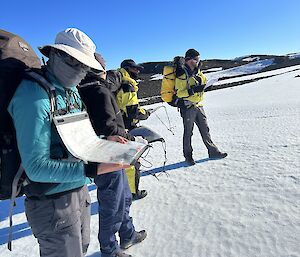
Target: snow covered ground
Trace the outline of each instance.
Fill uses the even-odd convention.
[[[273,64],[274,60],[275,59],[268,59],[264,60],[260,60],[256,61],[243,65],[220,71],[214,72],[209,74],[219,78],[222,77],[230,77],[244,75],[257,73],[258,72],[264,68],[269,66]]]
[[[286,55],[291,59],[300,58],[300,53],[293,53],[291,54]]]
[[[299,70],[300,65],[294,66],[292,66],[284,68],[252,74],[250,67],[248,66],[249,65],[254,69],[252,70],[260,71],[259,67],[260,67],[258,63],[255,64],[259,66],[257,66],[248,64],[246,65],[243,65],[245,69],[241,69],[242,66],[239,66],[239,68],[235,68],[224,70],[220,72],[214,72],[206,74],[204,75],[206,76],[208,80],[213,79],[225,77],[227,77],[227,79],[219,80],[220,81],[214,83],[214,85],[219,85],[232,83],[242,81],[246,81],[258,79],[273,76],[282,74],[290,72],[295,70]],[[236,75],[238,75],[231,71],[234,69],[240,70],[243,75],[243,76],[234,77]]]
[[[165,109],[160,107],[147,121],[141,123],[159,133],[166,139],[168,161],[165,168],[166,173],[162,172],[164,153],[160,143],[154,143],[153,147],[146,158],[153,166],[143,160],[146,166],[144,175],[141,179],[141,188],[148,190],[148,196],[144,199],[133,203],[131,213],[137,229],[147,229],[148,239],[126,251],[136,257],[288,257],[300,257],[300,78],[295,76],[300,74],[298,70],[235,87],[207,92],[204,104],[213,140],[221,150],[228,152],[229,156],[222,160],[209,160],[200,136],[195,127],[193,139],[194,155],[197,165],[190,167],[185,166],[182,155],[182,122],[179,114],[175,108],[159,103],[150,107],[165,105],[175,136],[169,132],[159,119],[168,124]],[[0,257],[9,257],[38,256],[38,245],[27,224],[22,203],[23,199],[19,199],[15,210],[13,252],[6,250],[8,218],[8,201],[0,201]],[[96,193],[95,187],[91,184],[90,191],[93,202],[92,207],[91,242],[87,257],[100,257],[99,246],[97,240],[98,224]],[[148,173],[155,173],[158,179]]]

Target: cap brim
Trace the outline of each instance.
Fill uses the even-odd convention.
[[[100,63],[96,60],[94,56],[92,57],[72,47],[62,44],[52,44],[54,45],[49,45],[43,46],[38,48],[41,53],[47,57],[49,57],[49,55],[51,48],[54,48],[62,51],[68,54],[80,62],[87,66],[100,71],[104,71],[104,69]]]

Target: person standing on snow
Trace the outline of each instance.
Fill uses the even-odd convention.
[[[143,70],[143,66],[137,64],[131,59],[127,59],[122,61],[120,70],[118,69],[122,76],[122,84],[120,89],[117,93],[116,97],[117,103],[121,111],[126,129],[130,131],[131,130],[137,127],[137,123],[141,120],[146,120],[150,116],[150,112],[140,107],[137,94],[138,88],[137,75]],[[130,168],[126,169],[126,173],[128,177],[129,183],[133,196],[133,200],[143,199],[147,194],[147,190],[139,190],[140,172],[140,163],[136,161],[136,165]]]
[[[210,135],[207,120],[202,103],[204,95],[204,87],[207,81],[206,76],[199,70],[200,56],[199,52],[194,49],[189,49],[185,54],[185,63],[183,67],[177,68],[176,73],[175,85],[176,95],[179,99],[178,104],[184,127],[183,142],[183,154],[188,165],[195,165],[195,162],[192,156],[193,150],[191,143],[191,140],[193,133],[194,124],[196,124],[200,132],[203,141],[208,151],[209,158],[225,158],[228,153],[221,152],[213,142]]]
[[[102,257],[130,257],[120,249],[125,249],[144,240],[147,235],[145,230],[137,232],[134,227],[132,219],[129,215],[132,199],[132,195],[128,183],[127,177],[124,170],[97,176],[94,181],[97,186],[97,195],[99,206],[99,230],[98,237]],[[98,136],[102,135],[106,136],[118,135],[130,140],[135,140],[135,138],[126,132],[122,116],[111,89],[114,85],[109,84],[106,80],[106,70],[100,71],[91,69],[84,80],[80,84],[79,91],[83,101],[86,105],[88,113],[95,131]],[[105,68],[105,63],[100,54],[94,54],[99,63]],[[120,247],[115,235],[118,231],[120,238]]]
[[[122,76],[122,83],[121,88],[118,92],[116,97],[118,105],[122,113],[125,126],[126,129],[131,130],[137,127],[137,123],[141,120],[146,120],[150,115],[150,113],[139,105],[137,93],[138,91],[138,82],[136,81],[140,72],[144,69],[143,66],[137,64],[131,59],[127,59],[121,62],[121,69],[118,69]]]
[[[134,141],[135,139],[132,135],[128,134],[125,128],[123,119],[122,114],[117,104],[115,95],[113,93],[116,89],[116,85],[107,81],[107,71],[97,71],[92,69],[88,73],[86,77],[81,81],[79,88],[79,92],[83,100],[87,107],[91,122],[95,131],[98,136],[102,135],[106,136],[117,135],[121,136],[129,140]],[[104,68],[105,69],[105,62],[100,54],[96,53],[95,57]],[[119,82],[121,79],[119,76]]]
[[[38,240],[40,252],[40,256],[45,257],[59,256],[70,257],[82,257],[86,254],[90,240],[90,207],[91,201],[86,184],[92,181],[88,178],[101,174],[121,169],[123,165],[110,164],[84,163],[83,161],[70,159],[71,155],[66,149],[51,121],[49,94],[36,82],[24,79],[18,87],[8,107],[9,112],[13,120],[16,132],[18,147],[25,173],[29,180],[29,184],[23,187],[26,196],[25,203],[25,213],[33,234]],[[38,49],[49,59],[45,68],[44,76],[55,89],[57,108],[58,113],[72,113],[81,111],[82,104],[76,87],[85,76],[90,68],[101,71],[103,68],[94,57],[96,47],[90,38],[80,30],[73,28],[69,28],[57,34],[54,44],[44,46]]]

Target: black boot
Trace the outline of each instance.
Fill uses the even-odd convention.
[[[145,190],[138,190],[136,194],[132,194],[132,199],[133,201],[141,199],[147,196],[147,191]]]
[[[188,166],[192,166],[196,164],[193,158],[186,158],[185,161],[188,165]]]
[[[227,157],[228,154],[224,152],[219,152],[215,153],[209,153],[209,158],[212,159],[221,159]]]
[[[190,153],[184,153],[185,161],[185,162],[188,166],[192,166],[196,164],[192,156],[192,152],[188,152]]]
[[[141,242],[146,238],[147,234],[145,230],[142,230],[138,232],[135,232],[135,234],[133,238],[128,240],[124,240],[124,242],[122,242],[120,246],[123,250],[127,249],[132,246]]]

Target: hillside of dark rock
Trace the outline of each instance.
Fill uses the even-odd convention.
[[[230,60],[214,59],[201,61],[201,68],[203,72],[208,73],[210,69],[217,68],[224,70],[232,68],[251,63],[253,61],[247,61],[250,60],[256,61],[259,60],[274,59],[273,65],[264,68],[259,72],[263,72],[277,69],[296,65],[300,65],[300,58],[295,58],[293,59],[286,55],[282,56],[268,55],[250,55],[246,56],[237,58]],[[139,74],[140,79],[138,95],[140,99],[145,99],[140,104],[149,104],[162,101],[159,96],[160,94],[161,80],[150,80],[152,75],[158,74],[162,74],[164,65],[165,66],[171,63],[166,61],[164,62],[150,62],[142,63],[144,68],[143,72]],[[246,81],[239,83],[231,83],[230,85],[224,84],[220,87],[213,87],[208,90],[215,90],[226,87],[239,85],[242,83],[247,83],[252,81]],[[220,80],[227,78],[220,78]]]

